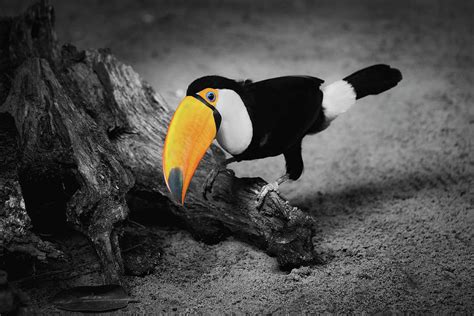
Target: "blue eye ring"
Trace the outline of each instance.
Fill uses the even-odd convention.
[[[216,97],[215,93],[211,91],[210,91],[206,93],[206,98],[209,100],[207,101],[214,102],[216,98]]]

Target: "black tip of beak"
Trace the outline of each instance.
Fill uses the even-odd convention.
[[[183,204],[182,199],[183,178],[183,174],[181,169],[179,168],[172,168],[169,174],[168,181],[169,187],[173,197],[175,201],[179,203],[179,204]]]

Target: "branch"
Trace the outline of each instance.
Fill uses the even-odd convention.
[[[163,99],[129,66],[123,64],[106,50],[81,51],[70,45],[58,48],[55,41],[53,10],[45,0],[29,9],[24,15],[9,21],[10,35],[7,39],[0,37],[0,52],[10,52],[1,67],[11,69],[12,78],[8,96],[0,109],[13,115],[20,138],[20,173],[23,187],[34,187],[42,192],[41,199],[30,195],[28,208],[37,208],[48,197],[49,202],[63,199],[68,220],[89,237],[95,246],[109,280],[118,280],[121,270],[121,259],[114,227],[120,221],[126,218],[129,210],[125,200],[126,194],[133,211],[134,199],[146,197],[158,213],[164,207],[182,219],[194,236],[206,241],[215,242],[230,235],[254,245],[276,257],[283,268],[290,268],[314,261],[312,219],[275,193],[270,192],[260,210],[255,207],[256,196],[265,182],[258,178],[236,178],[231,170],[219,173],[207,201],[203,198],[200,185],[215,163],[211,151],[206,154],[198,169],[188,192],[185,208],[178,205],[169,198],[161,167],[162,148],[171,114]],[[217,148],[212,148],[219,156],[223,153]]]

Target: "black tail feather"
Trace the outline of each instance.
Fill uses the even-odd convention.
[[[383,64],[377,64],[358,71],[350,75],[343,79],[347,82],[354,88],[356,95],[356,99],[362,98],[368,95],[376,95],[392,88],[398,84],[402,79],[402,75],[399,70]]]

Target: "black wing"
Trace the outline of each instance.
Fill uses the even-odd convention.
[[[314,128],[314,126],[323,115],[322,110],[322,93],[319,87],[324,81],[315,77],[303,76],[286,76],[245,84],[243,88],[243,98],[253,125],[253,138],[248,148],[242,154],[235,156],[239,160],[250,160],[283,154],[298,145],[303,137]]]

